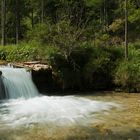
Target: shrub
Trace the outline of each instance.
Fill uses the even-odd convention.
[[[37,43],[38,42],[42,43],[46,43],[49,37],[49,27],[48,29],[49,25],[43,24],[38,24],[32,29],[34,30],[29,30],[27,33],[27,37],[25,37],[29,40],[27,41],[35,41]]]
[[[15,61],[13,62],[17,62],[22,61],[20,62],[31,60],[36,60],[37,58],[37,48],[32,46],[28,44],[23,44],[25,43],[18,45],[7,46],[1,47],[0,48],[0,59],[3,60],[9,61],[11,62]]]
[[[114,69],[116,68],[118,61],[118,60],[122,58],[122,48],[114,47],[116,46],[111,47],[107,46],[109,47],[93,47],[93,51],[91,56],[87,64],[85,65],[83,73],[84,77],[88,84],[87,85],[91,87],[89,88],[100,89],[106,89],[110,88],[110,89],[114,87],[113,82],[112,83],[114,76],[113,78],[114,73]]]
[[[45,50],[46,54],[46,59],[53,68],[53,71],[55,75],[55,79],[57,77],[58,80],[63,88],[64,89],[70,88],[71,89],[79,87],[80,88],[82,73],[83,68],[88,61],[91,53],[92,53],[92,50],[89,48],[83,45],[80,46],[75,48],[71,50],[71,52],[68,57],[58,48],[55,46],[47,46]],[[74,77],[74,81],[73,79]],[[71,82],[72,81],[74,82]]]
[[[54,73],[58,80],[60,82],[64,89],[70,88],[71,89],[75,88],[82,89],[103,89],[112,88],[113,80],[114,69],[115,69],[118,62],[117,62],[119,58],[122,58],[122,48],[112,47],[113,48],[107,47],[106,48],[96,47],[93,46],[89,43],[84,43],[79,46],[75,47],[77,48],[72,49],[70,54],[67,58],[65,55],[60,49],[55,46],[46,46],[45,48],[44,55],[46,59],[50,64],[53,68]]]
[[[117,68],[115,76],[115,83],[118,85],[124,90],[128,92],[136,92],[140,91],[140,58],[139,60],[140,56],[140,52],[139,50],[132,47],[130,49],[129,60],[127,61],[121,61]]]
[[[0,47],[0,60],[6,60],[6,49],[5,51],[4,47]]]

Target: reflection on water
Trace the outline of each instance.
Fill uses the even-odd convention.
[[[84,98],[76,97],[72,96],[58,97],[54,97],[43,96],[39,97],[33,98],[27,100],[25,99],[20,99],[3,101],[0,105],[0,122],[1,126],[15,127],[20,126],[27,126],[31,124],[41,123],[52,124],[58,125],[65,126],[76,124],[86,125],[86,124],[90,123],[90,120],[95,118],[96,120],[96,113],[98,112],[107,111],[114,107],[118,107],[118,105],[114,103],[107,102],[95,101]]]

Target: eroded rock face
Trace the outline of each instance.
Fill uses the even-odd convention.
[[[40,93],[45,93],[46,95],[48,91],[52,91],[53,89],[53,83],[52,74],[52,70],[50,69],[40,69],[36,70],[32,70],[32,78],[38,89]]]

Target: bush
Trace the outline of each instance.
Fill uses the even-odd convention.
[[[61,86],[64,89],[68,89],[80,88],[81,86],[81,80],[83,68],[85,65],[89,60],[90,54],[92,53],[92,49],[87,47],[83,45],[79,46],[81,47],[76,47],[76,48],[71,50],[71,52],[68,57],[58,48],[55,46],[47,46],[45,50],[46,54],[46,59],[53,68],[54,75],[57,80],[58,78],[58,81],[57,81]],[[73,79],[74,77],[74,81]],[[74,82],[71,82],[72,81]]]
[[[87,64],[85,65],[83,73],[84,77],[88,83],[87,85],[91,87],[89,88],[100,89],[112,89],[114,87],[113,82],[112,83],[114,76],[113,78],[115,68],[116,68],[118,61],[118,60],[122,58],[122,48],[119,48],[115,46],[110,46],[112,47],[107,46],[109,47],[93,47],[93,51],[91,56]]]
[[[35,41],[36,43],[39,42],[43,44],[46,43],[50,35],[49,34],[49,25],[43,24],[38,24],[32,29],[34,30],[29,30],[27,33],[27,37],[26,37],[28,41]]]
[[[37,58],[37,48],[32,46],[28,44],[23,44],[25,43],[18,45],[7,46],[1,47],[0,48],[0,59],[3,60],[9,61],[11,62],[15,61],[13,62],[21,62],[31,60],[36,60]]]
[[[139,60],[140,56],[140,52],[139,50],[132,47],[130,49],[129,60],[127,61],[121,61],[117,68],[115,76],[115,83],[119,86],[124,90],[128,92],[139,92],[140,90],[140,58]]]
[[[84,43],[80,46],[73,49],[72,48],[70,55],[67,57],[63,54],[61,50],[55,46],[46,46],[45,49],[44,53],[47,53],[44,55],[47,61],[53,67],[53,71],[55,75],[55,78],[58,79],[59,84],[65,89],[69,88],[70,89],[103,89],[112,88],[113,82],[113,75],[114,69],[115,69],[118,62],[119,58],[122,58],[122,48],[112,47],[113,48],[107,47],[105,48],[95,47],[88,43]]]
[[[4,47],[0,47],[0,60],[6,60],[6,51]]]

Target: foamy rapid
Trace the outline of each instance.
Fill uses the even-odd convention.
[[[19,99],[6,101],[5,103],[0,104],[0,113],[1,111],[0,118],[0,123],[3,123],[3,125],[13,126],[30,125],[30,124],[43,123],[49,124],[51,123],[57,125],[63,125],[84,124],[91,121],[90,120],[90,119],[94,119],[96,115],[95,114],[102,111],[107,111],[111,109],[111,108],[118,107],[118,105],[114,103],[103,102],[99,101],[95,101],[84,98],[77,97],[71,96],[59,97],[55,97],[41,96],[43,97],[38,97],[26,100],[24,99]]]

